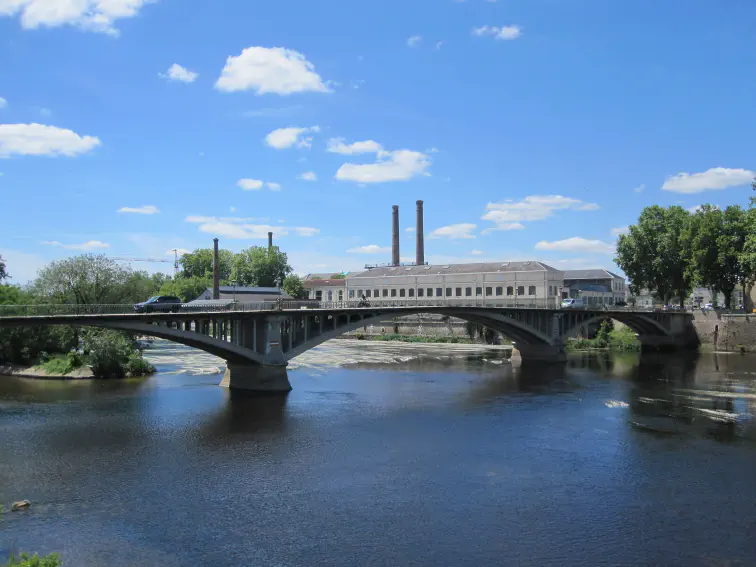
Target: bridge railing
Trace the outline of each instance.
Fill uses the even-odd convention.
[[[190,304],[176,305],[175,314],[203,314],[221,312],[253,312],[287,310],[318,309],[336,310],[340,309],[377,308],[462,308],[475,307],[516,309],[558,309],[559,305],[554,298],[524,298],[510,299],[488,298],[448,299],[393,298],[395,299],[372,298],[365,302],[358,300],[335,302],[318,302],[313,300],[248,303],[238,302],[218,305],[198,304]],[[0,306],[0,317],[33,317],[104,315],[124,315],[138,313],[132,304],[98,305],[44,304],[32,305],[8,305]],[[651,312],[659,310],[647,307],[588,306],[576,309],[564,309],[563,312],[579,310],[590,311],[618,311]],[[159,309],[150,313],[163,313]]]

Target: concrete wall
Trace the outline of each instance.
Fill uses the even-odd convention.
[[[756,314],[720,314],[713,310],[703,311],[696,310],[695,314],[694,325],[702,345],[722,351],[740,351],[742,346],[746,352],[756,352]]]

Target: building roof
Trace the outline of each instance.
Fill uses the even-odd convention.
[[[322,287],[344,287],[346,280],[342,278],[336,279],[316,279],[302,281],[305,288]]]
[[[197,299],[189,302],[187,305],[190,305],[194,307],[227,307],[233,303],[233,299],[206,300],[202,299]]]
[[[262,294],[281,295],[281,289],[277,287],[250,287],[244,286],[222,285],[219,288],[221,293],[225,293],[248,294]],[[212,288],[208,288],[208,289],[212,292]]]
[[[564,279],[567,280],[590,279],[600,279],[615,278],[624,280],[623,277],[604,269],[586,269],[582,270],[564,270]]]
[[[415,275],[459,274],[476,273],[491,273],[549,271],[561,273],[561,271],[538,261],[522,261],[518,262],[488,262],[461,264],[446,264],[391,267],[379,267],[351,275],[347,275],[347,279],[383,277]]]

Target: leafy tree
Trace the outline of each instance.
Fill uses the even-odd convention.
[[[4,281],[9,277],[6,270],[6,264],[1,255],[0,257],[0,284]]]
[[[23,291],[20,287],[11,285],[0,284],[0,305],[21,305],[29,303],[31,299],[31,295]]]
[[[187,302],[194,300],[208,288],[212,287],[212,279],[208,277],[196,277],[186,278],[181,277],[167,281],[159,288],[158,295],[170,295],[179,297],[182,301]]]
[[[330,279],[344,279],[346,278],[346,274],[340,273],[335,273],[331,275]]]
[[[678,205],[666,208],[651,205],[643,210],[636,225],[631,226],[628,234],[619,236],[615,261],[630,279],[632,293],[638,294],[641,288],[645,288],[655,293],[666,302],[675,296],[679,297],[682,305],[692,289],[693,279],[686,254],[691,249],[684,240],[687,234],[686,229],[690,214]]]
[[[286,276],[292,272],[286,253],[280,252],[276,246],[270,250],[266,247],[255,246],[242,251],[235,256],[231,279],[236,281],[237,285],[249,286],[272,287],[277,286]]]
[[[187,253],[181,256],[180,261],[182,269],[181,276],[185,278],[191,278],[195,277],[204,278],[212,278],[213,268],[213,248],[205,248],[203,249],[197,249],[190,253]],[[221,281],[227,281],[230,279],[232,270],[234,263],[234,255],[230,250],[219,249],[220,277]]]
[[[125,285],[124,296],[125,303],[134,303],[143,301],[155,295],[159,294],[161,287],[167,282],[171,281],[170,276],[161,273],[150,275],[146,272],[142,271],[138,271],[132,273]]]
[[[127,285],[132,275],[131,270],[123,267],[116,262],[107,258],[103,255],[86,254],[51,263],[40,271],[38,279],[33,283],[33,292],[42,300],[53,303],[74,304],[114,304],[126,302],[129,298]]]
[[[307,292],[301,279],[297,275],[291,274],[284,278],[282,286],[284,291],[293,298],[298,299],[305,299],[307,296]]]
[[[18,558],[11,556],[8,561],[9,562],[3,564],[2,567],[58,567],[64,564],[57,553],[53,553],[47,556],[40,557],[36,552],[33,556],[22,552]]]
[[[94,376],[98,378],[120,378],[128,375],[133,376],[142,376],[152,373],[156,370],[145,360],[137,349],[133,338],[121,332],[101,329],[87,329],[82,334],[82,349],[87,357]]]

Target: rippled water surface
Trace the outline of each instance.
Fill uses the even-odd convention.
[[[69,566],[300,565],[486,565],[557,566],[632,565],[729,566],[756,565],[756,358],[738,355],[689,357],[584,356],[561,366],[512,366],[501,351],[454,345],[422,346],[332,341],[297,359],[289,378],[295,390],[286,397],[249,398],[218,388],[224,362],[205,354],[158,340],[148,354],[161,372],[149,379],[106,382],[35,381],[0,376],[0,503],[31,499],[30,510],[0,515],[0,559],[12,550],[60,551]]]

